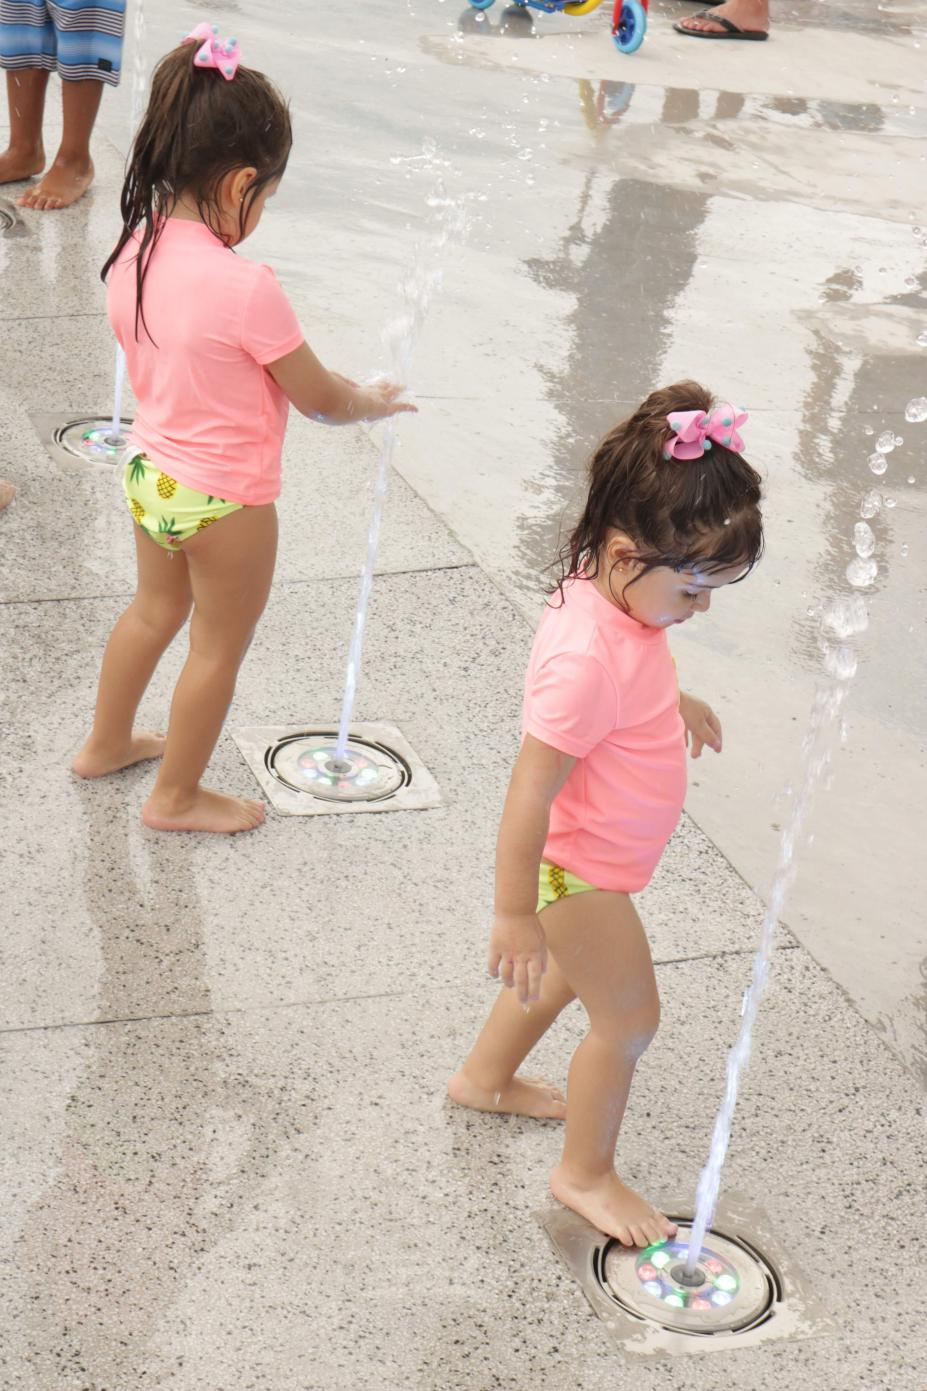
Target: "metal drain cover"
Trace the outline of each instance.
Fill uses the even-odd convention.
[[[52,439],[54,444],[68,455],[86,462],[113,466],[120,462],[128,445],[128,434],[133,421],[124,419],[120,421],[121,429],[119,434],[113,435],[113,420],[97,417],[85,417],[66,421],[55,428]]]
[[[778,1279],[768,1263],[740,1242],[713,1231],[690,1278],[685,1270],[691,1224],[679,1221],[677,1238],[640,1251],[612,1242],[603,1250],[602,1271],[605,1285],[621,1306],[637,1317],[659,1322],[665,1328],[701,1335],[739,1330],[754,1326],[770,1309],[778,1293]]]
[[[773,1238],[766,1215],[744,1196],[728,1193],[719,1205],[718,1213],[692,1280],[686,1276],[687,1240],[692,1224],[684,1203],[660,1204],[680,1227],[676,1239],[643,1250],[624,1248],[567,1208],[547,1209],[537,1215],[554,1248],[614,1340],[618,1350],[629,1358],[704,1355],[775,1341],[833,1334],[836,1330],[791,1257]]]
[[[278,812],[289,815],[309,815],[426,809],[440,805],[441,795],[436,782],[397,727],[378,723],[361,723],[352,727],[344,760],[337,759],[337,729],[321,725],[290,727],[250,727],[233,732],[233,738],[266,797]]]
[[[15,205],[4,199],[0,199],[0,234],[15,235],[23,235],[27,232],[27,228]]]
[[[334,801],[369,802],[390,797],[411,781],[411,771],[405,760],[386,745],[357,736],[349,741],[343,758],[338,755],[337,738],[328,734],[296,733],[279,740],[266,751],[265,760],[268,770],[284,785],[297,792],[309,792],[312,796]]]

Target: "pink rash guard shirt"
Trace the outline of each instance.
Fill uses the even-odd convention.
[[[271,268],[247,260],[223,245],[203,223],[168,217],[150,260],[143,288],[144,322],[135,334],[137,237],[128,243],[109,274],[107,311],[116,336],[125,351],[129,378],[139,404],[130,440],[161,470],[189,488],[226,500],[254,506],[273,502],[280,493],[282,446],[290,403],[264,367],[301,346],[304,336],[293,311]]]
[[[564,584],[564,604],[552,599],[539,625],[526,677],[522,732],[578,760],[553,803],[544,857],[603,890],[635,892],[646,886],[679,819],[686,791],[686,751],[677,680],[665,630],[644,626],[609,602],[590,581],[580,577]]]

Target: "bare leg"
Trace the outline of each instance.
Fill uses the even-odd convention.
[[[9,146],[0,156],[0,184],[23,180],[41,172],[45,164],[42,128],[45,98],[49,75],[45,69],[26,69],[14,72],[8,70],[6,77],[10,122],[10,135]]]
[[[143,821],[153,829],[231,832],[252,829],[265,819],[262,801],[228,796],[203,789],[199,782],[218,739],[233,695],[237,674],[269,595],[276,555],[277,521],[273,504],[236,511],[191,538],[184,546],[194,598],[189,655],[174,692],[165,754],[156,782],[142,813]]]
[[[103,83],[94,79],[62,82],[63,128],[62,141],[54,161],[38,185],[26,191],[18,200],[21,205],[40,210],[60,209],[77,201],[91,185],[95,172],[90,153],[90,139],[101,99]]]
[[[514,990],[505,988],[500,990],[485,1025],[464,1064],[448,1083],[448,1095],[457,1103],[482,1111],[508,1112],[542,1118],[562,1119],[566,1113],[565,1099],[557,1088],[545,1082],[516,1075],[520,1065],[566,1005],[572,1001],[574,994],[555,962],[551,959],[542,981],[540,1000],[527,1007],[520,1005]]]
[[[93,731],[72,764],[73,771],[84,778],[102,776],[148,758],[159,757],[164,751],[165,736],[132,731],[137,708],[160,658],[189,615],[192,597],[186,560],[182,553],[170,554],[134,526],[139,581],[136,596],[116,624],[106,648],[101,669]]]
[[[659,1018],[659,1002],[648,943],[638,916],[627,894],[590,892],[562,899],[544,912],[542,923],[549,948],[564,977],[584,1005],[590,1020],[590,1031],[575,1052],[569,1071],[565,1143],[561,1162],[551,1173],[551,1190],[556,1198],[582,1215],[596,1227],[628,1245],[646,1245],[674,1234],[673,1224],[620,1180],[614,1169],[615,1149],[636,1063],[655,1033]]]

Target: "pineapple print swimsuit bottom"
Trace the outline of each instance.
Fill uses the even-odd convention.
[[[126,463],[123,476],[123,487],[128,505],[136,522],[157,544],[170,551],[178,550],[186,540],[220,518],[242,509],[242,504],[207,495],[187,487],[151,465],[146,455],[138,453]]]

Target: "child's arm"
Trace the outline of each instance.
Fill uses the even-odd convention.
[[[541,976],[546,968],[546,945],[537,914],[538,872],[548,834],[551,805],[577,760],[528,735],[525,739],[512,774],[497,840],[495,914],[489,950],[489,971],[507,986],[514,986],[522,1003],[539,998]]]
[[[698,698],[687,693],[680,692],[679,708],[685,727],[685,737],[687,745],[691,741],[691,756],[694,759],[699,757],[705,744],[719,754],[722,749],[722,731],[720,721],[709,705]]]
[[[361,387],[346,378],[325,368],[305,342],[286,356],[267,364],[267,370],[300,413],[333,425],[350,424],[365,420],[371,421],[403,412],[415,412],[418,407],[396,398],[405,390],[402,386],[385,381]]]

